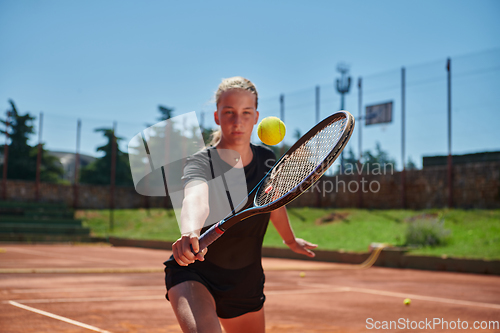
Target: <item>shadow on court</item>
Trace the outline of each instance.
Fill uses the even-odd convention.
[[[452,325],[471,328],[490,325],[480,332],[500,331],[492,326],[500,320],[500,277],[480,275],[382,268],[352,269],[351,265],[265,258],[263,263],[266,274],[266,332],[364,332],[384,327],[384,322],[394,328],[385,331],[455,331]],[[0,245],[0,331],[4,333],[41,332],[181,332],[169,303],[164,299],[163,261],[171,255],[169,251],[93,245],[9,245]],[[402,304],[405,298],[412,299],[409,307]]]

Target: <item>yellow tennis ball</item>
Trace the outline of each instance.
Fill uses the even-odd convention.
[[[299,274],[301,278],[303,278],[307,275],[306,274],[305,272],[300,272],[300,274]]]
[[[284,123],[279,118],[275,117],[266,117],[259,123],[258,128],[258,135],[261,141],[267,145],[275,145],[281,142],[285,136],[286,131],[286,127]]]
[[[407,298],[405,299],[404,300],[404,304],[408,306],[409,305],[411,304],[411,299]]]

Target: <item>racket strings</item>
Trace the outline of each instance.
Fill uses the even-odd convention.
[[[347,123],[347,118],[340,117],[333,120],[316,134],[309,139],[282,161],[266,180],[265,184],[261,186],[256,198],[256,204],[259,206],[264,206],[282,197],[303,182],[310,174],[314,172],[332,151],[335,147],[343,133]],[[323,174],[326,170],[316,170],[316,172]]]

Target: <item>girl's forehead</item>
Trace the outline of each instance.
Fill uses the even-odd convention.
[[[221,94],[219,100],[219,104],[224,101],[224,104],[229,103],[243,103],[241,102],[251,103],[255,104],[256,98],[255,94],[249,91],[242,89],[231,89],[226,91]]]

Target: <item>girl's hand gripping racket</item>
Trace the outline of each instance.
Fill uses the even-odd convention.
[[[270,212],[287,204],[300,195],[317,181],[335,161],[347,144],[354,129],[354,118],[348,111],[339,111],[323,120],[311,129],[292,146],[275,164],[248,197],[249,207],[220,221],[204,232],[199,239],[199,251],[201,252],[217,239],[229,228],[242,220],[257,214]]]

